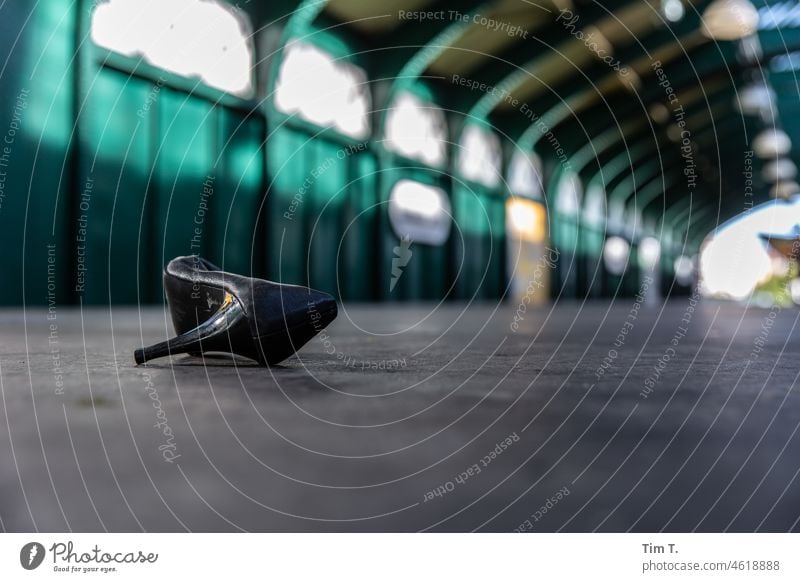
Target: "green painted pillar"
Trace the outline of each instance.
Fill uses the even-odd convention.
[[[158,124],[157,101],[145,109],[149,99],[165,90],[152,83],[104,67],[95,72],[79,122],[82,133],[81,158],[76,197],[73,203],[77,229],[74,245],[77,259],[76,272],[78,276],[77,290],[83,303],[90,304],[149,302],[155,299],[160,289],[161,254],[156,254],[151,242],[160,230],[153,226],[149,210],[155,203],[157,175],[153,174],[153,144],[157,139],[154,131]]]
[[[158,101],[159,123],[158,143],[155,160],[155,172],[157,190],[153,199],[154,205],[155,252],[152,256],[162,267],[174,257],[192,254],[208,255],[213,241],[213,219],[210,213],[215,193],[220,190],[220,168],[215,155],[217,140],[217,111],[210,102],[168,89],[163,91]],[[163,296],[163,286],[159,280],[153,291],[159,299]]]
[[[342,299],[349,301],[370,301],[377,299],[377,291],[375,285],[377,255],[375,242],[378,238],[378,221],[381,209],[378,203],[378,181],[376,160],[371,152],[353,154],[349,162],[352,178],[347,187],[342,224],[341,245],[338,249],[337,268]]]
[[[12,2],[3,4],[0,26],[0,51],[3,55],[0,116],[0,245],[4,248],[0,284],[0,305],[18,305],[22,303],[55,307],[73,298],[71,275],[74,269],[71,204],[73,160],[70,139],[74,124],[72,105],[75,94],[75,67],[72,62],[75,47],[77,15],[73,1],[53,0],[45,3]]]
[[[220,129],[216,153],[219,157],[217,176],[209,223],[213,234],[209,257],[227,271],[258,276],[266,276],[266,250],[263,244],[263,219],[262,205],[265,189],[265,160],[262,149],[265,132],[264,121],[259,117],[249,116],[233,111],[222,110],[219,117]]]
[[[313,184],[306,171],[304,153],[313,146],[304,133],[286,127],[272,129],[267,145],[268,191],[266,202],[268,220],[266,236],[268,275],[270,279],[284,283],[303,284],[307,282],[306,268],[307,236],[305,230],[307,207],[310,202]]]

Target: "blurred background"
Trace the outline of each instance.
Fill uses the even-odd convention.
[[[648,301],[691,293],[768,304],[800,302],[800,282],[795,264],[760,235],[778,234],[791,241],[800,216],[796,165],[800,140],[800,7],[797,2],[766,0],[607,0],[461,0],[269,0],[51,0],[34,3],[11,0],[0,5],[0,303],[10,305],[157,303],[163,301],[161,269],[175,255],[201,254],[225,270],[323,289],[348,302],[523,299],[528,302],[644,295]]]

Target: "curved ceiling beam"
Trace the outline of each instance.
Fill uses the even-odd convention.
[[[603,147],[596,158],[591,155],[591,141],[582,147],[578,154],[573,155],[573,161],[577,155],[580,159],[576,164],[583,168],[593,161],[598,160],[598,168],[603,164],[599,154],[609,152],[609,157],[632,147],[625,144],[624,140],[631,141],[640,137],[644,140],[657,141],[662,141],[666,130],[663,126],[671,121],[668,116],[660,121],[653,120],[651,115],[642,115],[634,121],[628,121],[624,130],[615,124],[613,119],[609,118],[607,122],[610,127],[603,134]],[[710,98],[717,93],[730,90],[730,86],[720,81],[715,81],[706,86],[705,96],[701,91],[696,89],[690,89],[678,94],[685,111],[689,111],[703,96]],[[668,110],[663,114],[669,116]]]
[[[472,77],[496,88],[493,95],[473,97],[476,116],[487,112],[480,110],[485,106],[491,110],[509,108],[508,90],[519,85],[525,92],[533,86],[536,95],[549,92],[558,99],[576,92],[594,79],[602,78],[609,68],[621,69],[625,63],[637,61],[642,55],[662,55],[662,47],[680,43],[697,31],[699,18],[691,11],[678,23],[669,23],[660,15],[660,0],[624,0],[620,2],[593,2],[590,6],[556,14],[550,28],[563,33],[552,38],[533,38],[544,46],[544,54],[531,60],[528,46],[517,46],[514,51],[501,54],[499,59],[487,60],[481,68],[473,72]],[[571,56],[574,51],[578,51],[579,58],[565,61],[565,56]],[[518,102],[527,100],[520,94],[514,94]],[[705,37],[695,34],[694,38],[707,42]],[[527,64],[521,68],[515,64],[527,60]],[[669,54],[664,54],[664,61],[670,60]],[[555,39],[563,41],[556,44]]]
[[[508,10],[508,6],[493,1],[477,0],[464,0],[453,7],[453,12],[457,12],[459,17],[450,19],[442,29],[440,20],[432,20],[421,22],[412,22],[412,31],[408,26],[401,26],[394,35],[390,35],[383,40],[382,47],[391,50],[385,57],[380,59],[380,76],[392,80],[377,106],[387,108],[396,94],[415,83],[450,50],[466,50],[459,45],[469,44],[476,27],[480,28],[480,17],[495,15],[500,18],[496,11]],[[532,3],[525,3],[525,9],[539,11],[543,10],[550,12],[548,8]],[[542,0],[554,7],[564,0]],[[505,4],[514,4],[506,0]]]
[[[570,160],[576,172],[582,173],[588,165],[615,146],[621,139],[623,135],[635,135],[641,130],[647,127],[647,123],[642,119],[632,120],[606,130],[602,133],[586,143],[583,147],[572,155]]]
[[[699,252],[705,239],[715,230],[718,225],[717,221],[710,215],[706,220],[703,221],[703,225],[696,228],[695,232],[695,236],[691,238],[690,246]]]
[[[697,217],[707,215],[715,210],[713,205],[695,202],[685,201],[684,203],[678,204],[669,209],[664,215],[660,223],[660,227],[670,233],[673,252],[678,251],[682,254],[689,254],[697,249],[690,247],[686,231],[687,226],[697,221]]]
[[[561,124],[571,119],[575,119],[576,123],[580,124],[580,114],[603,98],[606,102],[608,109],[630,107],[630,86],[616,74],[609,74],[591,88],[580,91],[565,98],[560,102],[549,109],[523,132],[518,141],[520,147],[527,149],[534,149],[539,140],[548,132],[557,132]],[[608,101],[607,96],[621,92],[621,90],[626,90],[625,97],[618,97],[615,103]],[[646,108],[655,96],[650,99],[639,99]],[[542,128],[548,130],[543,132]]]
[[[635,193],[635,187],[636,180],[628,184],[629,190],[619,186],[621,177],[629,173],[630,168],[636,169],[636,163],[643,158],[654,155],[659,160],[672,160],[676,158],[676,149],[671,141],[664,135],[647,134],[637,141],[625,148],[614,158],[604,163],[599,163],[596,172],[587,183],[589,188],[592,184],[600,184],[607,192],[611,189],[614,200],[609,200],[608,206],[609,210],[614,206],[616,212],[623,213],[622,209],[628,197]],[[713,108],[711,112],[707,112],[702,124],[693,120],[687,121],[687,125],[694,132],[698,134],[707,129],[714,114]]]
[[[662,71],[666,78],[672,81],[672,87],[676,92],[688,87],[696,86],[705,79],[711,77],[725,77],[732,80],[745,80],[743,75],[753,69],[759,67],[759,63],[732,63],[727,60],[720,60],[720,54],[730,53],[729,57],[733,62],[734,52],[730,46],[724,52],[715,45],[708,45],[699,42],[695,43],[698,49],[703,49],[704,57],[696,59],[689,68],[691,73],[678,75],[681,69],[687,69],[683,61],[693,55],[673,54],[673,61],[668,64],[662,61]],[[598,100],[600,91],[586,90],[583,95],[575,95],[554,106],[542,117],[547,128],[559,134],[563,123],[572,120],[576,126],[584,122],[578,116],[586,108]],[[648,107],[655,102],[663,103],[666,91],[656,83],[647,85],[656,89],[640,98],[643,105]],[[608,98],[608,107],[612,109],[630,107],[630,95],[625,94]],[[527,128],[524,136],[519,143],[533,146],[539,138],[537,128],[532,126]],[[673,48],[683,50],[685,44],[691,44],[688,39],[683,39]],[[575,135],[583,133],[571,127],[564,133]],[[640,64],[643,74],[651,75],[655,74],[655,70],[645,70]],[[613,83],[613,79],[606,79],[604,83]],[[775,55],[765,55],[765,61]],[[617,89],[621,88],[620,84],[616,83]],[[609,93],[603,92],[607,98]]]
[[[708,39],[696,30],[696,25],[692,25],[692,29],[681,37],[667,39],[664,43],[653,48],[635,48],[628,52],[645,53],[624,67],[633,72],[632,79],[625,80],[619,73],[614,72],[607,75],[587,89],[582,82],[569,93],[552,91],[550,104],[537,104],[537,109],[541,108],[545,109],[545,113],[537,117],[538,124],[547,130],[554,129],[563,122],[571,118],[577,119],[580,113],[602,99],[607,101],[617,95],[616,102],[607,104],[608,109],[627,108],[630,104],[629,90],[634,89],[641,76],[647,76],[653,73],[650,66],[653,60],[658,60],[664,68],[707,43]],[[541,131],[532,124],[519,139],[520,144],[531,149],[541,137]],[[662,31],[656,30],[645,42],[659,41],[663,39]],[[657,97],[662,88],[657,86],[644,101]],[[495,99],[494,109],[503,104],[501,92]],[[486,106],[491,105],[487,97]],[[518,70],[515,75],[521,75]],[[592,79],[586,79],[590,84]]]
[[[415,53],[413,57],[407,60],[400,70],[394,83],[394,87],[399,83],[411,82],[421,76],[425,71],[444,51],[455,43],[472,25],[472,18],[491,8],[493,2],[469,2],[461,7],[467,9],[466,14],[468,18],[452,20]]]
[[[658,175],[629,196],[625,205],[629,207],[633,203],[638,204],[645,216],[653,215],[659,216],[677,200],[681,197],[668,195],[679,191],[679,187],[685,185],[683,170],[684,162],[683,158],[678,158],[668,170],[681,170],[679,171],[665,171],[663,177]],[[661,205],[655,206],[654,202],[658,201],[662,194],[665,198]],[[661,188],[659,195],[653,195],[651,188]],[[688,190],[684,187],[680,193],[684,199]],[[706,193],[705,197],[710,198]]]
[[[623,223],[624,221],[628,198],[636,193],[637,187],[647,183],[652,179],[664,174],[664,162],[671,164],[680,157],[672,153],[672,156],[652,160],[646,163],[639,165],[607,193],[609,222],[613,220]]]
[[[628,173],[638,160],[647,155],[654,155],[660,158],[669,159],[677,151],[675,145],[664,137],[664,128],[660,128],[659,135],[646,135],[641,139],[630,146],[622,148],[615,158],[607,162],[598,164],[598,170],[588,183],[603,183],[607,190],[610,187],[615,188],[614,183],[622,176]],[[693,141],[703,143],[702,136],[706,134],[718,137],[722,134],[722,128],[714,126],[713,120],[721,113],[728,110],[729,96],[723,93],[712,99],[713,105],[708,109],[702,108],[694,115],[685,120],[686,126],[692,133]],[[633,181],[629,178],[626,182],[628,188],[625,196],[626,190],[624,186],[618,188],[614,196],[616,202],[609,203],[609,209],[616,208],[617,212],[621,212],[621,206],[629,196],[634,195]],[[735,137],[737,120],[731,116],[727,122],[723,122],[726,126],[725,133],[730,133]],[[700,148],[696,148],[695,156],[700,156]]]
[[[670,109],[662,110],[662,100],[665,95],[664,90],[655,83],[655,89],[651,89],[649,93],[636,93],[633,97],[629,94],[616,96],[608,99],[606,107],[602,110],[604,114],[600,119],[609,124],[616,122],[615,111],[626,111],[627,116],[636,115],[650,117],[655,113],[667,114],[665,119],[669,120]],[[677,95],[686,94],[689,98],[679,104],[683,107],[683,116],[690,106],[703,107],[703,101],[708,101],[711,95],[728,90],[733,92],[733,87],[730,80],[722,79],[720,75],[714,75],[710,86],[706,87],[705,83],[696,79],[687,80],[684,84],[672,86]],[[577,134],[581,120],[565,118],[555,131],[560,134]],[[673,122],[677,115],[681,114],[681,109],[675,107],[672,111]],[[593,108],[590,115],[597,117],[597,111]],[[706,71],[706,77],[713,71]]]
[[[484,17],[488,18],[501,8],[498,3],[491,1],[468,0],[459,3],[454,11],[459,13],[460,17],[451,19],[443,29],[439,30],[420,47],[408,47],[415,51],[412,57],[401,59],[402,65],[397,74],[390,90],[391,94],[419,78],[440,59],[447,51],[456,47],[463,39],[468,45],[470,32],[480,25],[480,19]],[[403,27],[396,38],[390,38],[390,42],[400,45],[408,44],[406,40],[408,32],[407,27]],[[526,3],[526,8],[549,11],[549,9],[533,3]],[[551,6],[555,6],[555,1],[547,1]],[[436,22],[439,26],[434,28],[440,28],[440,23]],[[415,27],[420,23],[414,23]]]
[[[292,14],[288,20],[283,32],[283,39],[282,46],[293,36],[300,34],[305,34],[310,26],[322,12],[330,0],[303,0],[298,8]]]
[[[639,200],[642,204],[642,212],[648,216],[652,213],[660,214],[664,208],[669,208],[675,204],[683,200],[693,198],[702,199],[713,202],[719,201],[710,195],[708,185],[704,190],[702,186],[693,193],[686,185],[683,172],[685,164],[683,158],[679,158],[678,166],[674,168],[675,171],[670,173],[676,178],[669,181],[673,186],[665,188],[663,192],[664,200],[660,206],[656,207],[652,205],[660,198],[656,197],[651,199]],[[626,201],[626,205],[630,205],[632,200],[638,197],[638,192],[632,192]],[[735,211],[735,205],[722,204],[719,209]],[[728,124],[726,132],[735,131],[735,124]],[[726,142],[726,134],[720,134],[720,139]],[[650,187],[646,183],[643,187]],[[654,179],[659,180],[658,176]]]
[[[629,175],[631,169],[635,169],[637,162],[644,159],[653,151],[642,141],[625,150],[609,161],[599,167],[593,176],[589,180],[588,185],[599,185],[606,193],[607,199],[610,191],[614,189],[618,182],[624,179],[624,176]],[[659,159],[664,159],[659,156]]]
[[[681,212],[675,215],[672,225],[672,232],[678,234],[682,240],[686,242],[686,247],[694,251],[697,249],[692,244],[698,237],[692,235],[707,228],[709,223],[716,215],[716,209],[713,204],[701,204],[686,208]]]
[[[676,173],[667,173],[655,177],[638,189],[634,196],[631,196],[626,203],[626,213],[631,212],[635,207],[642,216],[643,220],[647,220],[651,218],[656,218],[661,215],[666,208],[666,203],[662,206],[653,217],[645,210],[656,200],[662,199],[664,192],[669,190],[677,185],[680,179]]]
[[[634,207],[638,208],[643,217],[657,216],[676,203],[679,198],[666,196],[671,192],[677,192],[679,188],[683,188],[684,199],[687,191],[683,171],[685,163],[681,157],[675,157],[667,164],[662,171],[647,171],[641,180],[639,175],[635,174],[619,184],[609,197],[616,199],[615,204],[609,199],[609,214],[612,208],[617,208],[617,221],[628,215]],[[663,203],[657,207],[652,204],[663,198]],[[706,194],[701,197],[707,200],[712,199]]]
[[[621,175],[625,175],[638,159],[649,153],[656,154],[660,143],[665,150],[664,159],[672,158],[672,163],[667,163],[661,172],[654,172],[649,181],[646,176],[644,180],[648,195],[642,201],[635,183],[643,184],[635,172],[628,178],[620,182],[613,190],[607,207],[613,223],[613,213],[617,214],[616,220],[630,212],[632,199],[635,204],[643,204],[644,209],[651,202],[658,199],[663,191],[662,183],[666,182],[670,184],[679,181],[671,176],[673,170],[678,170],[678,179],[683,176],[683,164],[677,163],[681,158],[668,153],[675,151],[671,143],[660,136],[646,135],[644,139],[625,149],[609,162],[600,165],[599,171],[590,179],[587,188],[591,188],[592,184],[605,182],[606,187]],[[710,109],[701,108],[697,113],[686,120],[686,126],[692,130],[697,142],[702,143],[705,135],[718,138],[726,137],[730,134],[736,135],[737,119],[732,117],[714,127],[711,121],[728,108],[729,96],[723,93],[709,100]],[[685,97],[686,102],[698,101],[703,92],[697,91],[697,95]],[[586,144],[582,152],[589,152],[591,144]],[[612,127],[610,137],[614,138],[616,133]],[[583,160],[590,155],[584,153]],[[724,138],[721,143],[729,143]]]
[[[616,10],[614,14],[606,13],[595,19],[583,20],[577,14],[574,20],[562,19],[563,13],[558,16],[560,26],[570,32],[572,37],[513,71],[495,86],[496,90],[482,95],[472,108],[471,113],[477,117],[486,117],[511,94],[517,101],[529,103],[539,94],[545,92],[555,83],[573,75],[570,68],[585,75],[583,70],[599,60],[599,54],[608,55],[613,61],[615,49],[623,43],[632,44],[638,36],[646,35],[656,28],[658,21],[653,18],[654,8],[646,1],[633,1]]]
[[[729,134],[736,134],[737,125],[735,119],[724,123],[724,127],[718,123],[715,127],[712,121],[714,114],[714,109],[708,115],[703,117],[696,123],[687,123],[687,127],[692,127],[692,132],[695,137],[694,141],[698,142],[703,135],[710,134],[718,139]],[[609,209],[614,203],[619,208],[626,205],[629,198],[636,193],[637,173],[640,167],[635,167],[629,177],[618,183],[609,194]],[[643,147],[643,152],[658,156],[651,163],[659,164],[665,160],[669,161],[677,159],[684,160],[684,158],[675,147],[667,147],[652,141],[653,148]],[[687,163],[691,162],[696,167],[701,148],[695,147]],[[684,176],[685,162],[674,169]],[[664,153],[660,152],[660,147],[664,147]],[[668,146],[674,146],[674,144],[667,142]],[[693,171],[693,175],[697,175],[697,171]],[[662,170],[666,173],[666,167]]]
[[[754,70],[759,70],[761,66],[759,62],[743,63],[736,62],[732,64],[727,61],[719,62],[719,54],[709,50],[703,59],[698,59],[701,63],[693,62],[696,72],[687,76],[684,72],[680,79],[675,73],[675,69],[679,70],[685,63],[675,62],[670,64],[669,69],[663,68],[664,73],[672,82],[672,87],[676,92],[702,84],[709,78],[720,79],[731,81],[746,82],[750,81],[749,73]],[[657,102],[663,106],[665,99],[665,91],[655,83],[650,83],[658,90],[642,99],[643,103],[649,107]],[[630,107],[630,95],[624,95],[609,99],[609,107]],[[570,114],[550,117],[560,123],[570,120]],[[764,54],[762,62],[768,61],[778,53]],[[800,50],[800,38],[789,49]],[[575,133],[575,128],[568,127],[563,130],[567,133]],[[561,132],[561,127],[551,126],[554,132]],[[698,91],[703,97],[704,87],[700,85]],[[714,45],[703,45],[707,48],[714,48]]]
[[[608,219],[617,231],[631,210],[631,200],[643,208],[656,199],[664,192],[664,183],[673,184],[683,177],[684,161],[669,141],[662,136],[648,135],[621,152],[613,159],[601,165],[596,173],[587,184],[587,190],[599,183],[607,193],[607,205]],[[687,120],[687,124],[698,137],[703,136],[705,132],[714,135],[712,119],[725,104],[718,103],[709,111],[701,109],[695,117]],[[581,162],[591,157],[591,142],[582,149]],[[637,161],[649,155],[656,155],[658,159],[648,164],[637,165]],[[728,132],[735,133],[736,120],[732,119],[726,125]],[[644,200],[639,195],[643,186],[648,188]],[[721,128],[716,127],[716,135],[720,136]],[[719,101],[728,101],[726,94]],[[664,148],[664,154],[660,153],[659,148]]]

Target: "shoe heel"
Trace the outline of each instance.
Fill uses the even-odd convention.
[[[171,355],[186,353],[202,353],[204,349],[212,351],[218,349],[227,351],[228,333],[245,315],[241,305],[230,293],[226,293],[224,301],[217,312],[209,319],[193,329],[163,342],[139,349],[134,351],[135,364],[140,365],[150,360]]]

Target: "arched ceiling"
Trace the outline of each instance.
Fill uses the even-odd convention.
[[[442,105],[452,111],[456,128],[468,117],[486,118],[520,147],[533,149],[553,165],[552,143],[558,143],[575,162],[584,181],[597,180],[627,208],[646,189],[647,196],[638,207],[655,218],[675,204],[686,215],[709,215],[720,222],[742,210],[741,161],[759,124],[739,114],[736,91],[759,74],[761,61],[743,59],[738,42],[713,42],[700,32],[701,15],[710,0],[684,0],[684,18],[672,24],[661,13],[662,0],[529,0],[377,0],[305,0],[320,25],[341,27],[362,41],[371,78],[388,79],[389,89],[380,93],[385,100],[406,83],[423,76],[438,87]],[[779,42],[765,43],[763,59],[800,48],[800,35],[788,35]],[[471,89],[453,81],[456,76],[487,85],[495,91]],[[689,162],[697,176],[697,185],[687,189],[686,173]],[[691,160],[685,159],[687,139],[691,147]],[[684,212],[688,199],[697,212]],[[541,139],[549,129],[555,142]]]

